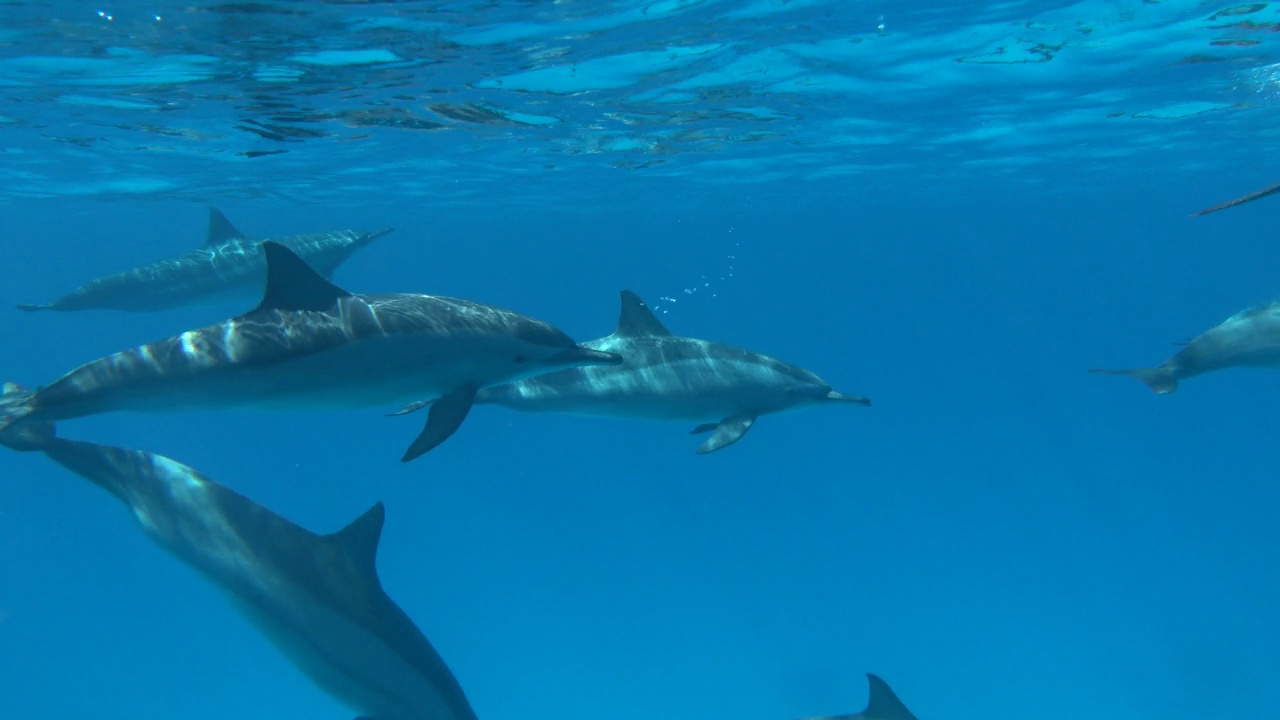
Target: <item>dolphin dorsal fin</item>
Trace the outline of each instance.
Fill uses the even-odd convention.
[[[871,720],[918,720],[883,679],[871,673],[866,673],[870,687],[868,705],[862,716]]]
[[[340,298],[348,297],[352,294],[331,283],[313,270],[297,255],[283,245],[265,240],[262,244],[267,266],[267,279],[263,298],[257,310],[300,310],[325,311],[333,307]]]
[[[243,233],[233,226],[223,213],[217,209],[210,207],[208,229],[205,245],[209,247],[214,247],[233,240],[245,239],[246,237]]]
[[[618,325],[614,334],[618,336],[668,336],[673,335],[653,313],[639,296],[630,291],[625,290],[621,292],[621,309]]]
[[[345,527],[329,536],[332,540],[345,548],[347,552],[362,568],[375,575],[377,551],[385,519],[385,507],[379,500],[368,510]]]

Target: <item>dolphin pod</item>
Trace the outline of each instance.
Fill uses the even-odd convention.
[[[67,373],[0,417],[0,429],[17,420],[63,420],[107,412],[218,408],[273,410],[369,407],[426,395],[437,397],[422,431],[401,459],[409,461],[433,449],[453,434],[465,419],[479,388],[556,369],[622,361],[617,355],[585,348],[551,325],[507,310],[459,299],[419,294],[354,295],[326,281],[283,245],[266,241],[267,278],[262,303],[244,315],[96,360]]]
[[[375,563],[385,517],[385,507],[379,502],[338,532],[316,535],[180,462],[152,453],[59,438],[53,421],[26,421],[0,431],[0,444],[19,452],[38,452],[115,497],[129,509],[141,529],[158,547],[193,569],[224,593],[240,613],[317,686],[343,705],[361,714],[357,720],[478,720],[458,679],[416,624],[384,591]],[[869,696],[865,711],[849,715],[808,717],[804,720],[917,720],[883,679],[868,672]],[[0,392],[0,408],[23,405],[32,392],[9,382]]]
[[[673,335],[636,293],[623,290],[618,324],[614,334],[582,343],[584,347],[621,356],[622,363],[561,370],[482,389],[475,398],[476,404],[494,404],[525,412],[556,412],[573,414],[676,421],[696,424],[691,433],[711,433],[697,451],[703,455],[726,447],[740,440],[760,416],[822,404],[871,405],[867,398],[838,393],[814,373],[755,352],[729,345]],[[400,415],[431,405],[429,401],[418,401],[393,414]]]

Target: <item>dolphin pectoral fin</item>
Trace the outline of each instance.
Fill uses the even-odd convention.
[[[465,386],[431,402],[426,423],[421,433],[409,447],[402,458],[402,462],[408,462],[430,451],[448,439],[460,426],[469,412],[474,402],[477,390],[474,386]]]
[[[1178,385],[1178,381],[1172,370],[1164,366],[1152,368],[1124,369],[1107,369],[1091,368],[1088,372],[1096,374],[1115,375],[1132,377],[1144,383],[1156,394],[1167,394],[1175,391]]]
[[[16,304],[16,308],[25,312],[34,312],[54,309],[53,305],[47,304]]]
[[[756,420],[756,416],[746,415],[735,415],[724,420],[716,426],[715,432],[697,449],[697,454],[707,454],[736,443],[750,430]]]
[[[423,401],[416,401],[408,404],[396,411],[386,414],[387,417],[392,417],[410,414],[423,409],[431,405],[435,400],[425,400]]]
[[[720,425],[717,423],[705,423],[697,426],[690,431],[690,434],[702,434],[716,429]]]

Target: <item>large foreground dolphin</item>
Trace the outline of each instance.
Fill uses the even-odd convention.
[[[866,673],[870,688],[868,703],[865,710],[859,713],[834,716],[816,716],[802,719],[806,720],[918,720],[899,698],[884,680],[873,674]]]
[[[1213,371],[1233,367],[1280,368],[1280,302],[1272,302],[1247,309],[1232,316],[1218,325],[1185,343],[1181,350],[1157,367],[1132,369],[1089,369],[1093,373],[1131,376],[1145,383],[1157,394],[1166,394],[1177,390],[1178,381]]]
[[[702,455],[738,442],[760,415],[833,402],[870,406],[870,400],[837,392],[814,373],[761,354],[728,345],[672,335],[636,294],[622,290],[620,319],[614,334],[584,343],[585,347],[622,356],[622,365],[572,368],[488,388],[477,394],[476,403],[500,405],[527,412],[558,412],[587,415],[653,419],[700,423],[692,433],[713,432],[697,451]],[[412,403],[395,414],[403,414],[431,404],[430,400]]]
[[[0,433],[0,443],[17,450],[38,451],[122,500],[150,539],[219,587],[249,620],[319,687],[369,720],[476,720],[476,716],[456,678],[421,631],[383,589],[376,569],[376,554],[385,517],[380,502],[336,534],[316,535],[174,460],[149,453],[56,438],[52,423],[20,423]],[[15,385],[6,385],[0,402],[20,402],[27,393]]]
[[[203,408],[236,408],[266,410],[369,407],[426,395],[436,397],[424,429],[402,458],[409,461],[442,443],[462,424],[479,388],[564,368],[622,361],[617,355],[576,345],[567,335],[547,323],[497,308],[454,298],[413,294],[353,295],[322,278],[283,245],[264,243],[268,267],[266,291],[258,308],[242,316],[90,362],[35,392],[26,402],[0,414],[0,429],[17,420],[60,420],[113,411],[155,411]]]
[[[205,246],[183,256],[143,266],[124,272],[98,278],[48,304],[20,304],[18,308],[27,311],[49,310],[64,311],[103,309],[140,312],[161,310],[241,296],[250,297],[261,288],[266,273],[263,240],[249,239],[232,225],[219,210],[211,209]],[[358,249],[394,230],[387,228],[372,232],[348,230],[282,237],[274,240],[300,256],[321,275],[327,278]]]

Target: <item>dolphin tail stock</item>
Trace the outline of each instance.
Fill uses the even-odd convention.
[[[56,439],[56,431],[54,423],[50,421],[22,421],[23,417],[31,412],[27,402],[33,393],[28,389],[14,383],[5,383],[0,389],[0,445],[22,452],[43,450]]]
[[[1156,394],[1167,394],[1173,392],[1177,389],[1178,381],[1172,370],[1164,366],[1160,366],[1152,368],[1121,369],[1112,369],[1090,368],[1089,373],[1132,377],[1144,383]]]

